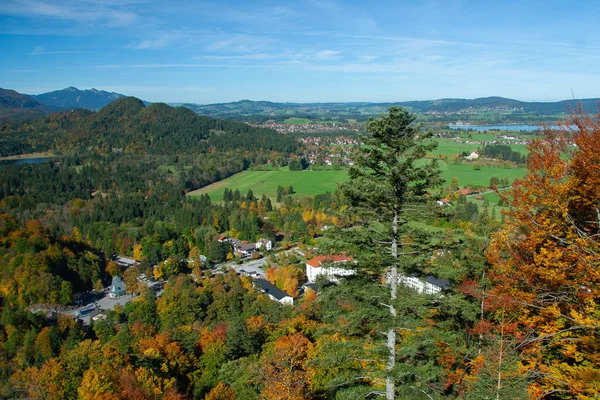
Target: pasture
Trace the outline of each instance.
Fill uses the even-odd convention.
[[[212,201],[218,202],[223,200],[223,193],[226,188],[233,190],[238,189],[242,195],[246,195],[248,189],[252,189],[254,196],[260,197],[263,193],[274,201],[277,196],[277,187],[280,186],[286,187],[291,185],[295,192],[294,196],[302,197],[307,196],[312,196],[329,191],[332,192],[336,190],[337,184],[347,181],[348,177],[346,170],[301,171],[291,171],[286,167],[277,170],[263,171],[244,171],[234,175],[224,180],[194,191],[189,193],[188,196],[197,196],[208,193]]]
[[[500,166],[493,166],[481,165],[480,170],[474,170],[472,164],[457,164],[447,163],[441,160],[439,162],[442,177],[446,180],[446,184],[450,184],[453,177],[457,178],[459,186],[473,185],[488,186],[490,181],[490,178],[494,176],[500,179],[507,177],[510,183],[516,178],[521,178],[526,174],[527,170],[524,168],[504,168]]]
[[[329,191],[334,193],[338,184],[348,180],[347,170],[291,171],[286,167],[278,170],[260,171],[243,171],[224,180],[189,193],[188,196],[198,196],[207,192],[213,202],[222,201],[225,188],[233,190],[238,189],[243,196],[246,192],[251,188],[255,196],[260,197],[263,193],[274,201],[276,199],[278,186],[292,186],[297,197],[312,196]],[[474,170],[471,164],[452,164],[439,160],[442,177],[446,180],[446,184],[450,184],[452,178],[456,177],[460,186],[473,185],[488,186],[491,177],[495,176],[501,179],[507,177],[510,182],[525,175],[527,170],[514,168],[510,169],[498,167],[481,166],[481,170]]]

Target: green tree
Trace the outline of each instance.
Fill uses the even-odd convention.
[[[459,189],[459,185],[458,180],[456,177],[453,177],[451,183],[451,189],[455,191],[457,191]]]
[[[344,193],[351,200],[351,212],[362,217],[362,221],[368,221],[368,231],[380,233],[366,236],[371,261],[363,264],[358,259],[357,268],[375,264],[383,266],[372,271],[379,275],[386,274],[389,291],[389,312],[387,328],[387,341],[388,359],[386,369],[386,399],[395,399],[395,384],[397,316],[397,308],[399,271],[405,270],[415,258],[413,251],[403,239],[407,228],[406,212],[411,208],[421,206],[428,196],[427,190],[442,183],[436,159],[425,161],[425,156],[437,147],[437,142],[433,141],[431,132],[422,130],[420,126],[414,124],[416,117],[400,107],[390,107],[389,112],[376,119],[370,119],[365,128],[370,135],[361,137],[362,145],[349,172],[350,181],[341,187]],[[373,255],[379,258],[380,263],[373,263]]]
[[[500,179],[494,176],[490,178],[490,182],[489,187],[493,189],[498,187],[500,184]]]

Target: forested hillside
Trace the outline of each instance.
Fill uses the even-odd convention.
[[[13,90],[5,89],[0,88],[0,121],[17,121],[35,118],[47,114],[53,108],[46,107],[31,97],[17,92]]]
[[[36,152],[49,150],[65,154],[77,154],[122,152],[126,154],[201,154],[213,149],[220,151],[238,149],[284,152],[292,152],[295,148],[294,140],[269,129],[255,128],[243,123],[215,119],[197,115],[187,108],[173,108],[159,102],[146,107],[142,101],[135,98],[126,97],[116,100],[97,112],[93,112],[80,109],[53,114],[21,125],[5,125],[1,127],[0,137],[10,140],[12,148],[15,141],[31,146]],[[9,145],[3,140],[3,153],[8,153]]]

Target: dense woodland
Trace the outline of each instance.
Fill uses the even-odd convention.
[[[113,152],[121,152],[127,154],[202,154],[208,152],[243,149],[267,153],[271,151],[286,153],[296,150],[293,138],[278,134],[273,130],[253,127],[245,123],[214,119],[198,115],[186,108],[173,108],[161,103],[156,103],[146,107],[141,100],[131,97],[125,97],[114,101],[97,112],[79,109],[54,114],[23,124],[6,124],[0,127],[3,138],[20,139],[38,151],[52,150],[58,154],[107,154]],[[6,154],[8,150],[0,150]]]
[[[146,107],[136,99],[123,98],[96,113],[81,110],[53,115],[19,126],[4,127],[0,137],[15,138],[37,150],[52,150],[61,156],[46,163],[0,167],[0,325],[0,398],[87,399],[263,399],[452,398],[595,398],[600,392],[598,243],[600,119],[575,116],[564,123],[562,134],[549,131],[529,145],[528,176],[501,194],[510,211],[501,218],[459,196],[454,207],[439,207],[434,201],[453,187],[440,181],[435,161],[426,157],[436,144],[431,137],[414,126],[414,117],[399,107],[369,123],[348,182],[339,191],[302,199],[292,197],[293,187],[281,187],[275,200],[256,193],[228,192],[222,203],[212,203],[208,197],[188,198],[186,192],[266,161],[286,164],[295,157],[296,143],[284,135],[238,123],[215,120],[158,104]],[[268,254],[267,279],[297,297],[293,306],[281,305],[255,289],[250,278],[230,272],[213,275],[198,259],[202,253],[212,265],[235,257],[229,244],[216,240],[222,234],[250,242],[267,237],[285,249],[293,243],[308,255],[342,253],[350,255],[355,274],[334,285],[319,280],[316,290],[297,291],[304,278],[304,266],[297,256]],[[51,318],[34,311],[42,305],[71,306],[83,291],[101,291],[115,275],[122,275],[136,299],[88,327],[59,314]],[[434,275],[452,283],[442,295],[426,295],[397,284],[398,275]],[[159,297],[135,279],[141,272],[167,283]],[[115,252],[142,261],[125,272],[110,259]]]

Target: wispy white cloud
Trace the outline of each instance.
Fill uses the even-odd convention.
[[[133,42],[126,46],[128,48],[139,50],[159,49],[164,48],[174,43],[178,39],[184,38],[185,36],[181,34],[164,34],[160,36],[153,39],[145,39],[137,42]]]
[[[46,50],[42,47],[37,46],[30,52],[26,54],[36,56],[43,55],[47,55],[68,54],[78,54],[93,53],[93,51],[77,50],[58,50],[48,51]]]
[[[90,68],[99,69],[148,69],[171,68],[265,68],[264,65],[233,64],[188,63],[147,63],[145,64],[112,64],[91,66]]]
[[[134,12],[124,9],[121,4],[113,2],[62,0],[64,1],[50,0],[3,0],[0,4],[0,13],[4,14],[13,15],[42,17],[81,22],[97,22],[106,24],[112,26],[123,26],[130,25],[136,20],[137,16]]]
[[[360,61],[368,63],[373,61],[380,57],[376,56],[370,55],[362,55],[358,57]]]
[[[208,47],[208,50],[213,51],[223,51],[243,53],[254,53],[268,48],[279,41],[277,40],[279,39],[263,36],[244,34],[239,34],[235,35],[226,35],[223,37],[215,39]]]
[[[118,85],[116,86],[106,86],[101,89],[112,92],[125,93],[129,94],[132,93],[141,93],[164,92],[170,92],[174,91],[179,92],[211,92],[217,89],[211,87],[195,86],[172,86],[162,85],[158,86],[130,85]]]
[[[193,57],[196,59],[204,59],[225,60],[265,60],[275,58],[276,56],[275,54],[259,53],[253,54],[231,55],[205,55]]]
[[[38,70],[34,69],[3,69],[2,72],[11,73],[32,73],[39,72]]]
[[[319,51],[314,54],[314,59],[319,60],[333,60],[340,59],[340,51],[330,50],[321,50],[323,51]]]

